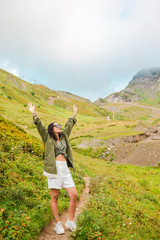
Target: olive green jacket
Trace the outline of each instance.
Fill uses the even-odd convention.
[[[43,174],[47,177],[52,178],[56,178],[57,176],[57,172],[55,158],[55,152],[54,148],[56,141],[48,134],[48,130],[45,127],[41,121],[39,117],[38,117],[34,119],[33,118],[33,122],[36,126],[39,133],[40,134],[44,144],[45,148],[44,165],[44,169]],[[70,117],[66,123],[64,129],[61,133],[61,137],[66,143],[67,163],[68,167],[74,168],[73,169],[74,173],[75,172],[74,163],[71,147],[69,141],[69,136],[74,125],[77,121],[75,117]]]

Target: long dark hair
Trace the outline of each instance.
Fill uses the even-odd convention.
[[[51,123],[48,125],[48,132],[51,137],[55,140],[57,141],[57,139],[54,133],[53,126],[55,122]],[[59,137],[61,137],[61,133],[59,133]]]

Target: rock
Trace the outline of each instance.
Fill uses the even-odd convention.
[[[150,68],[148,69],[143,69],[138,72],[134,75],[132,79],[129,83],[127,87],[123,90],[119,92],[116,92],[102,99],[104,102],[106,101],[110,103],[130,102],[144,101],[144,97],[143,96],[147,97],[149,99],[153,99],[157,100],[157,104],[159,100],[157,93],[160,91],[160,68]],[[96,100],[100,102],[100,99]]]
[[[134,129],[136,131],[144,131],[148,130],[148,128],[144,123],[140,122],[138,124]]]

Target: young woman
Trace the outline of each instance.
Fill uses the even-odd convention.
[[[64,225],[72,231],[73,231],[77,228],[74,218],[76,207],[77,195],[77,191],[69,169],[69,167],[73,168],[73,171],[75,171],[74,164],[71,147],[69,141],[69,136],[74,125],[77,121],[75,117],[77,112],[77,107],[73,106],[74,115],[68,119],[62,132],[61,127],[57,122],[53,122],[48,125],[48,131],[45,127],[37,115],[35,111],[35,104],[29,103],[27,108],[31,111],[33,117],[33,121],[36,126],[45,146],[44,169],[43,174],[47,177],[48,181],[48,188],[50,189],[51,197],[51,209],[55,219],[56,223],[54,230],[58,234],[64,234],[65,232],[61,222],[59,218],[58,211],[58,201],[59,191],[62,187],[66,190],[70,198],[69,211],[69,219]]]

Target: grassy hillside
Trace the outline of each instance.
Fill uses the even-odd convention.
[[[90,117],[88,121],[94,121],[91,119],[103,118],[111,114],[107,110],[103,109],[96,105],[91,103],[89,100],[72,94],[67,92],[62,92],[62,96],[59,91],[54,91],[42,85],[37,85],[26,82],[7,72],[1,69],[0,70],[0,98],[1,102],[0,107],[0,114],[7,118],[11,119],[15,122],[20,126],[25,126],[27,131],[27,125],[30,121],[30,115],[31,115],[26,107],[28,102],[33,102],[36,106],[36,110],[38,114],[40,114],[50,121],[60,121],[64,122],[63,120],[67,115],[68,117],[72,114],[73,104],[74,104],[78,107],[78,111],[80,115],[80,117],[84,115]]]
[[[0,197],[1,201],[0,210],[0,235],[1,239],[35,239],[37,235],[50,219],[53,218],[50,207],[50,195],[47,184],[46,177],[42,175],[43,169],[43,163],[44,147],[35,125],[33,123],[32,116],[27,107],[28,102],[35,103],[37,113],[46,127],[51,122],[56,121],[60,123],[64,126],[68,117],[73,116],[73,103],[78,107],[77,122],[73,129],[70,137],[76,169],[76,174],[71,172],[77,187],[79,196],[84,184],[82,176],[91,176],[91,186],[90,184],[91,197],[86,209],[80,216],[78,222],[78,229],[73,235],[75,239],[115,239],[119,240],[142,239],[159,239],[159,210],[160,190],[159,181],[160,169],[157,167],[144,167],[126,166],[115,164],[111,161],[107,161],[100,159],[102,154],[107,149],[103,145],[103,141],[121,136],[132,135],[140,133],[135,130],[135,126],[141,121],[150,126],[159,123],[159,110],[150,108],[146,105],[136,106],[124,104],[104,104],[100,106],[92,103],[88,100],[67,92],[62,92],[62,97],[60,92],[51,90],[42,85],[37,85],[28,83],[3,70],[0,70],[0,135],[1,143],[0,147],[1,173],[0,178],[1,184]],[[60,194],[59,209],[60,214],[66,208],[68,208],[69,200],[67,195],[63,189]],[[87,148],[78,148],[78,144],[94,142],[96,139],[100,142],[99,146],[95,149],[91,147]],[[112,106],[118,107],[115,113],[115,120],[107,121],[105,117],[109,116],[112,120]]]
[[[145,104],[144,102],[140,104],[141,103],[133,103],[129,102],[131,103],[97,103],[98,105],[102,107],[108,111],[112,111],[112,116],[113,114],[113,107],[114,109],[114,118],[115,120],[124,121],[131,121],[129,120],[138,121],[143,121],[147,123],[147,124],[151,124],[154,120],[159,118],[160,114],[160,109],[158,106],[156,107]]]
[[[32,122],[32,116],[27,107],[27,103],[30,102],[34,103],[36,106],[36,112],[40,117],[46,127],[47,127],[50,122],[56,121],[60,123],[64,126],[67,118],[73,115],[73,103],[78,107],[77,123],[72,132],[72,138],[76,138],[80,136],[85,137],[88,135],[100,138],[107,138],[110,136],[117,134],[117,135],[124,134],[128,133],[129,135],[133,133],[132,129],[126,129],[125,125],[131,125],[138,124],[138,122],[134,123],[129,119],[129,123],[121,122],[116,123],[117,128],[109,126],[113,124],[112,121],[107,122],[105,117],[110,116],[112,119],[112,115],[110,111],[90,102],[89,100],[74,95],[69,93],[63,92],[62,99],[59,92],[50,90],[44,86],[31,84],[26,82],[3,70],[0,70],[0,112],[2,116],[10,120],[10,119],[25,130],[27,133],[32,134],[40,139],[40,137],[37,130]],[[55,99],[51,105],[49,102],[50,97],[52,97]]]
[[[153,168],[151,167],[147,167],[125,166],[103,161],[103,160],[87,157],[77,153],[75,155],[79,165],[84,169],[85,173],[92,178],[90,188],[91,196],[86,208],[78,219],[78,227],[75,233],[73,233],[73,237],[79,240],[84,239],[110,239],[121,240],[123,239],[128,240],[132,239],[143,240],[145,239],[150,240],[158,240],[160,236],[160,223],[159,219],[160,215],[160,184],[159,180],[160,174],[160,169],[157,167]]]
[[[44,147],[42,141],[32,136],[27,134],[24,130],[17,126],[12,122],[7,120],[0,116],[0,137],[1,141],[0,150],[0,219],[0,239],[34,239],[40,231],[53,217],[50,207],[50,193],[48,189],[47,179],[43,174],[43,163]],[[79,196],[81,191],[84,186],[84,179],[83,181],[81,170],[79,171],[76,165],[76,173],[71,172],[74,180],[76,184]],[[69,207],[69,198],[64,189],[60,192],[59,209],[60,215],[63,211],[63,210]]]
[[[82,176],[89,176],[92,178],[90,187],[91,195],[90,200],[85,211],[79,217],[77,231],[72,235],[76,239],[135,239],[158,239],[159,233],[159,202],[160,190],[159,181],[160,169],[156,168],[139,167],[131,166],[121,166],[96,158],[91,158],[75,152],[73,152],[76,166],[76,175],[71,172],[77,187],[79,196],[84,184]],[[50,194],[47,185],[46,177],[42,175],[43,167],[43,159],[44,147],[41,141],[35,137],[29,135],[22,129],[11,122],[1,117],[0,120],[0,130],[1,146],[0,153],[1,173],[0,177],[1,187],[0,197],[1,201],[0,209],[1,219],[0,221],[1,225],[0,233],[2,239],[35,239],[37,235],[52,217],[53,218],[50,207]],[[59,212],[62,213],[65,208],[68,208],[69,199],[64,190],[61,190],[59,202]]]
[[[159,118],[158,114],[154,112],[155,110],[135,106],[104,104],[102,107],[92,103],[87,99],[77,96],[67,92],[62,92],[62,98],[60,92],[51,90],[42,85],[37,85],[26,82],[7,72],[0,69],[0,114],[4,117],[15,122],[19,126],[23,128],[26,132],[35,136],[40,137],[32,122],[32,118],[31,114],[27,108],[27,103],[32,101],[36,106],[36,111],[42,120],[46,128],[50,122],[56,121],[64,125],[68,117],[72,116],[73,112],[73,103],[78,107],[78,112],[77,117],[78,121],[72,133],[72,138],[89,135],[101,139],[105,139],[114,135],[133,134],[133,128],[126,129],[125,125],[137,125],[139,121],[144,121],[150,124],[157,118]],[[107,122],[105,117],[109,116],[112,120],[112,107],[116,106],[115,114],[115,118],[117,122],[113,121]],[[116,124],[116,127],[108,127],[109,125],[113,125]]]

